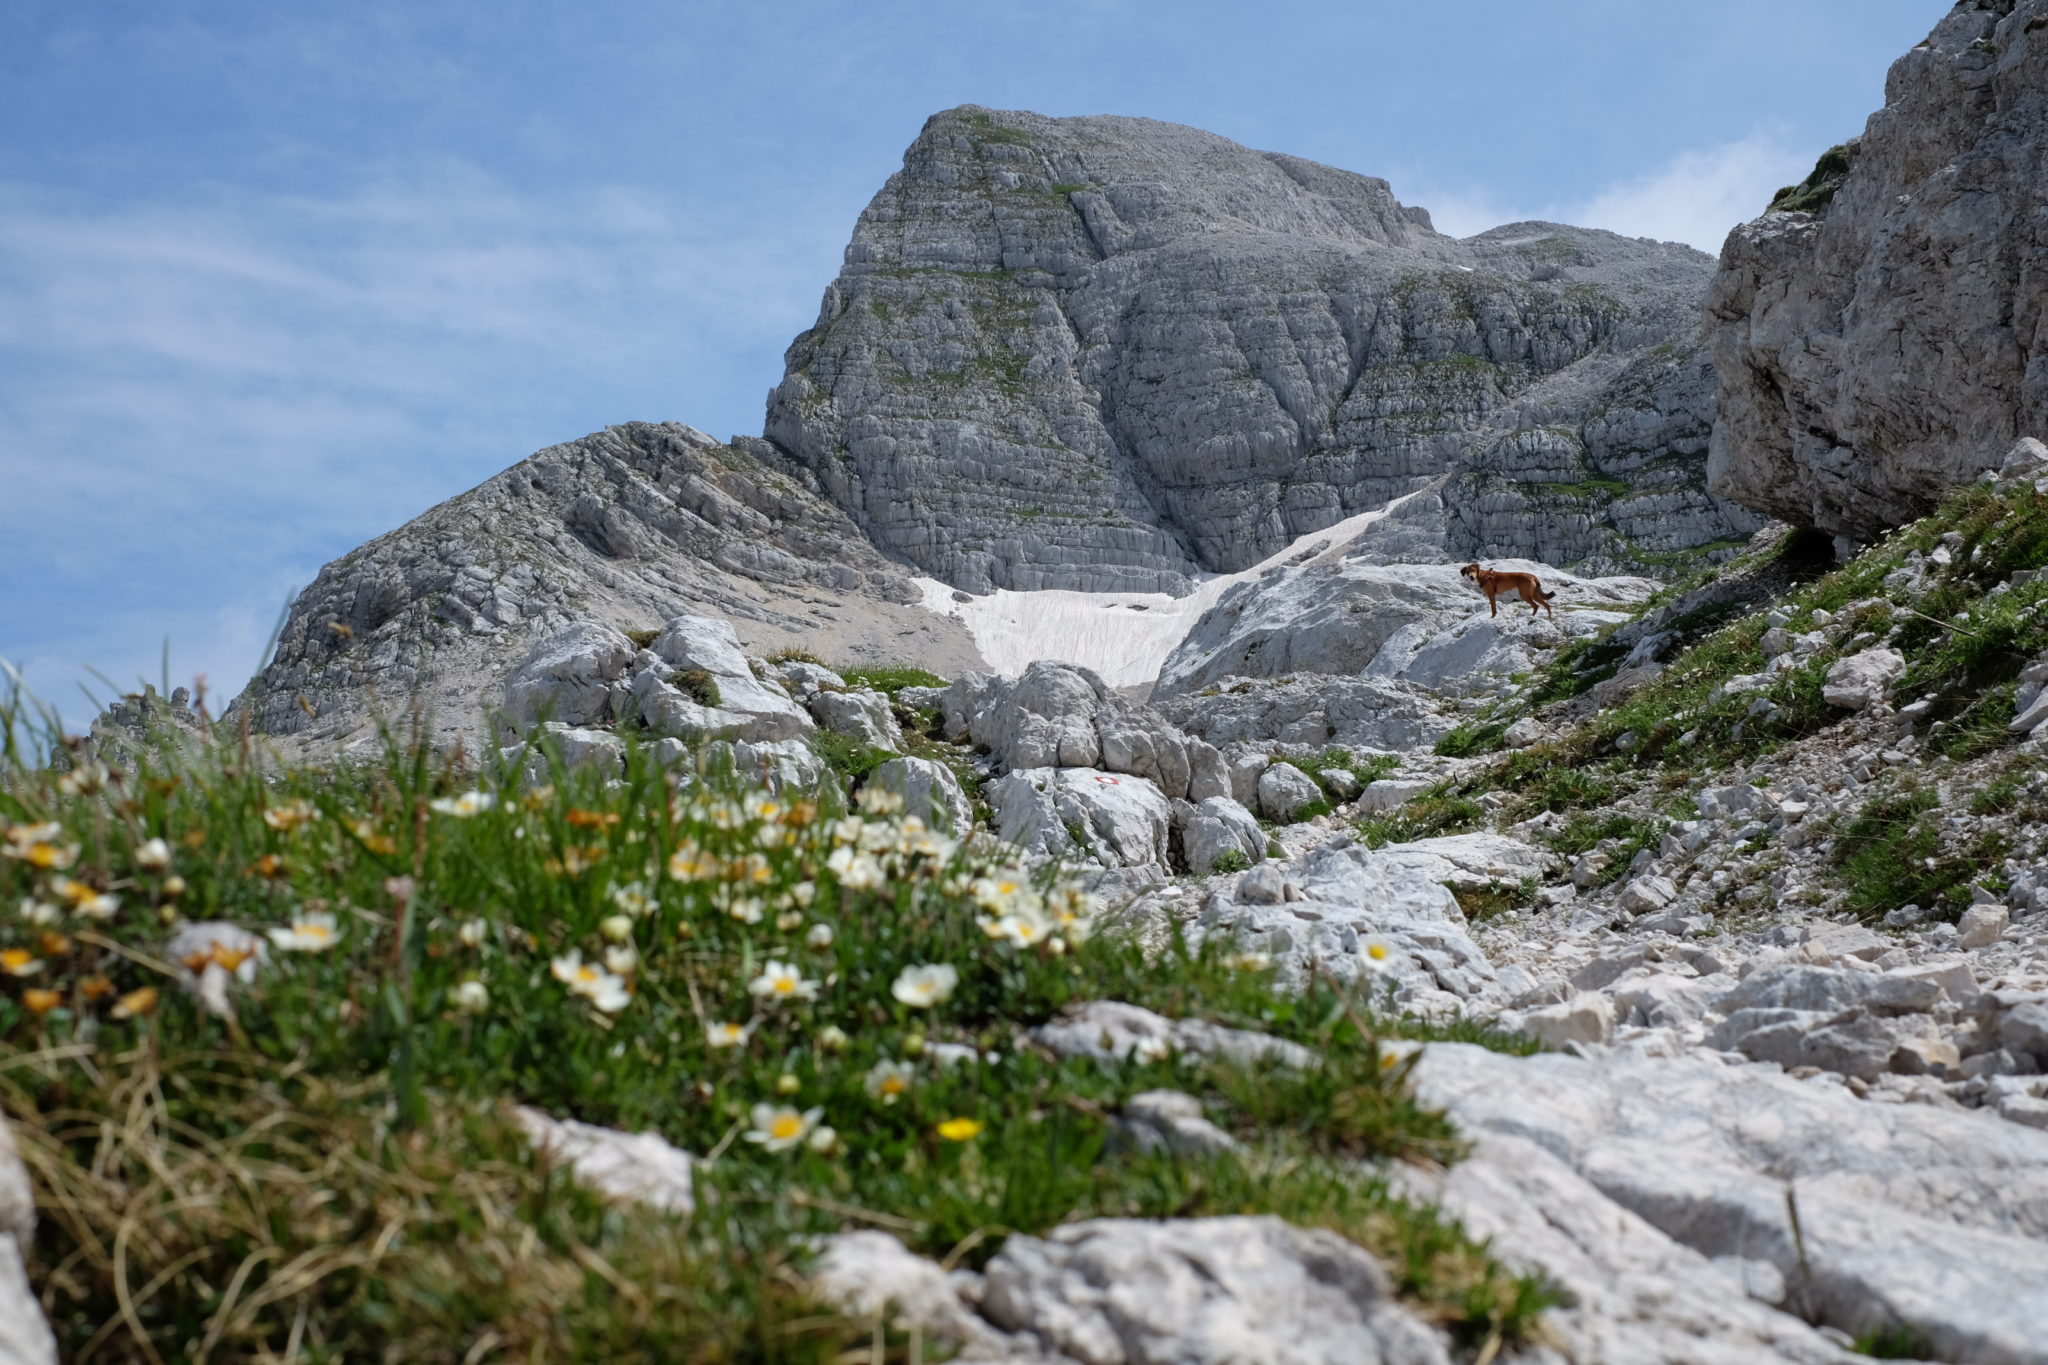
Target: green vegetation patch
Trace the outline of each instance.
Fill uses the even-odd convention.
[[[1095,925],[1095,906],[1074,885],[1010,865],[1001,846],[962,844],[905,819],[885,793],[847,811],[836,788],[773,794],[695,771],[666,772],[633,743],[622,773],[568,768],[544,747],[545,785],[521,785],[529,753],[479,771],[394,740],[378,762],[335,770],[258,764],[231,742],[192,758],[154,752],[132,777],[82,764],[61,775],[25,765],[20,703],[0,707],[0,902],[30,910],[0,918],[0,1101],[29,1162],[42,1212],[30,1263],[66,1356],[460,1360],[489,1328],[495,1350],[526,1359],[846,1360],[875,1330],[818,1309],[800,1287],[818,1233],[879,1225],[922,1253],[977,1265],[1008,1236],[1095,1214],[1155,1217],[1262,1211],[1336,1229],[1378,1254],[1411,1300],[1466,1341],[1526,1339],[1550,1291],[1505,1269],[1455,1224],[1398,1197],[1360,1161],[1451,1161],[1460,1145],[1442,1115],[1417,1102],[1394,1039],[1450,1036],[1419,1021],[1378,1014],[1325,980],[1288,994],[1262,959],[1222,943],[1151,951]],[[1193,1054],[1062,1060],[1020,1036],[1072,1004],[1112,998],[1303,1042],[1319,1059],[1308,1071],[1269,1075]],[[507,1104],[629,1130],[653,1130],[700,1158],[693,1220],[600,1203],[514,1132]],[[1244,1155],[1193,1160],[1114,1149],[1111,1118],[1135,1092],[1171,1087],[1193,1094],[1250,1143]],[[211,1014],[181,981],[210,980],[232,1017]],[[168,948],[167,931],[203,921],[234,927]]]
[[[886,664],[874,665],[856,664],[836,670],[852,687],[883,692],[892,697],[905,687],[939,688],[947,686],[947,680],[925,669],[905,664]]]

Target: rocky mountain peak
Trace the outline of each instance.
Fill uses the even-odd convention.
[[[1445,514],[1437,540],[1457,553],[1534,553],[1537,528],[1572,521],[1564,559],[1606,569],[1746,533],[1755,524],[1697,487],[1712,393],[1676,367],[1655,397],[1656,423],[1630,418],[1648,458],[1601,465],[1583,428],[1611,417],[1614,384],[1654,350],[1661,361],[1688,350],[1711,260],[1687,247],[1544,223],[1511,224],[1465,240],[1443,236],[1381,180],[1250,148],[1193,128],[1128,117],[1051,118],[968,106],[934,116],[862,217],[815,326],[789,348],[785,379],[770,395],[766,435],[805,466],[880,546],[957,587],[1185,592],[1193,575],[1244,568],[1308,533],[1454,473],[1472,478]],[[1497,449],[1534,428],[1556,429],[1566,451],[1529,479]],[[1651,505],[1616,506],[1654,488]]]

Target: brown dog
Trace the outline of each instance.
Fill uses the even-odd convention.
[[[1461,575],[1475,581],[1489,601],[1490,615],[1498,616],[1497,596],[1510,591],[1517,592],[1525,603],[1529,604],[1533,615],[1540,610],[1555,615],[1550,606],[1552,595],[1544,592],[1536,575],[1519,572],[1501,572],[1485,569],[1475,562],[1461,568]]]

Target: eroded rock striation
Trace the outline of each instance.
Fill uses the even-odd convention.
[[[734,623],[744,644],[761,652],[797,642],[851,659],[891,660],[912,653],[944,669],[974,666],[980,657],[958,625],[923,610],[905,571],[879,554],[845,515],[773,461],[774,452],[757,439],[725,446],[681,423],[629,423],[545,450],[326,566],[294,603],[273,659],[235,704],[257,730],[305,749],[331,751],[370,730],[381,707],[394,721],[421,705],[437,743],[476,742],[485,733],[484,711],[502,696],[498,681],[524,665],[543,683],[559,722],[580,723],[564,707],[615,708],[602,660],[563,641],[560,659],[531,657],[535,647],[578,622],[593,635],[589,650],[631,658],[622,629],[654,630],[681,613],[710,614]],[[592,673],[580,703],[554,684],[563,669]]]
[[[1889,71],[1885,107],[1871,117],[1862,137],[1826,155],[1808,182],[1780,196],[1780,206],[1730,234],[1709,301],[1711,337],[1722,390],[1708,474],[1713,491],[1766,513],[1862,541],[1918,515],[1947,488],[1971,479],[2021,435],[2048,428],[2048,140],[2048,0],[1959,4]]]
[[[1435,233],[1425,211],[1400,204],[1384,181],[1238,145],[1192,128],[1127,117],[1052,118],[966,106],[934,116],[862,217],[815,327],[795,341],[769,405],[767,436],[802,462],[880,545],[958,587],[1179,592],[1192,572],[1242,569],[1300,536],[1453,473],[1461,483],[1433,507],[1432,539],[1456,553],[1523,554],[1610,567],[1743,534],[1758,523],[1705,493],[1699,473],[1714,401],[1710,370],[1693,334],[1711,262],[1687,247],[1544,223],[1515,223],[1462,241]]]

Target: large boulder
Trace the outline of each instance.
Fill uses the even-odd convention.
[[[1042,1237],[1012,1236],[985,1270],[980,1308],[990,1320],[1065,1359],[1108,1365],[1265,1361],[1283,1365],[1446,1365],[1451,1358],[1444,1338],[1399,1303],[1387,1273],[1366,1250],[1328,1230],[1296,1227],[1273,1216],[1176,1220],[1097,1219],[1060,1227]]]
[[[972,806],[959,780],[947,766],[934,760],[914,757],[897,757],[881,763],[868,775],[868,784],[894,793],[903,798],[905,811],[939,827],[964,835],[972,826]]]
[[[1145,868],[1164,874],[1169,866],[1172,805],[1156,785],[1142,778],[1085,768],[1043,768],[1013,771],[985,788],[999,837],[1028,851],[1077,863],[1109,868]]]
[[[1711,489],[1766,514],[1863,541],[1920,514],[1946,490],[1997,464],[2016,436],[2048,431],[2047,273],[2040,268],[2048,185],[2048,0],[1951,6],[1928,38],[1895,62],[1886,80],[1886,106],[1871,117],[1861,137],[1824,155],[1807,182],[1728,238],[1707,309],[1721,392],[1708,469]]]
[[[545,720],[569,726],[603,725],[615,719],[615,705],[623,699],[619,685],[636,652],[631,642],[616,628],[594,621],[580,621],[540,640],[507,678],[504,690],[504,720],[519,732]]]
[[[1182,859],[1188,871],[1197,875],[1210,873],[1219,861],[1234,853],[1248,863],[1256,864],[1265,857],[1266,835],[1251,812],[1229,797],[1209,797],[1193,808],[1180,829]]]
[[[1257,791],[1260,811],[1266,818],[1282,823],[1290,823],[1297,819],[1304,808],[1324,800],[1322,789],[1307,773],[1287,762],[1275,762],[1266,767],[1258,781]]]
[[[1906,659],[1898,651],[1886,648],[1870,648],[1841,659],[1831,666],[1824,680],[1823,699],[1827,704],[1853,710],[1863,710],[1884,699],[1891,684],[1906,668]]]
[[[2048,1361],[2040,1306],[2048,1301],[2048,1134],[1967,1112],[1859,1100],[1840,1084],[1798,1081],[1776,1070],[1696,1058],[1658,1058],[1625,1048],[1591,1059],[1552,1054],[1520,1058],[1461,1044],[1428,1044],[1414,1074],[1420,1099],[1443,1108],[1477,1148],[1425,1190],[1510,1261],[1541,1266],[1573,1300],[1548,1317],[1571,1359],[1684,1360],[1726,1364],[1854,1361],[1807,1325],[1818,1322],[1852,1336],[1904,1328],[1938,1359],[2034,1365]]]
[[[827,731],[851,737],[874,748],[899,751],[903,748],[903,736],[887,695],[874,691],[819,690],[808,700],[807,709],[820,726]]]
[[[1490,690],[1510,675],[1530,671],[1543,653],[1626,620],[1625,608],[1649,597],[1659,585],[1642,578],[1585,579],[1542,564],[1521,560],[1490,560],[1490,568],[1536,573],[1562,609],[1536,618],[1511,594],[1491,616],[1485,598],[1454,564],[1375,564],[1332,552],[1238,583],[1198,619],[1161,668],[1158,695],[1183,695],[1235,678],[1278,678],[1300,674],[1404,679],[1430,692],[1459,695]]]
[[[1341,835],[1286,863],[1264,862],[1214,893],[1185,931],[1193,944],[1215,938],[1270,955],[1282,982],[1297,987],[1319,970],[1343,982],[1369,984],[1374,996],[1390,996],[1398,1006],[1438,1018],[1496,1009],[1506,1001],[1492,965],[1471,938],[1463,913],[1450,889],[1398,860],[1387,859]],[[1376,944],[1385,950],[1383,957],[1369,951]]]
[[[950,740],[968,740],[989,750],[999,763],[1011,770],[1088,767],[1145,778],[1168,796],[1198,801],[1213,795],[1229,795],[1229,778],[1220,754],[1211,746],[1184,734],[1148,706],[1123,698],[1087,668],[1049,661],[1034,662],[1015,680],[971,673],[949,686],[940,705]]]
[[[811,717],[780,685],[764,684],[752,671],[731,624],[715,618],[683,614],[670,620],[651,645],[652,657],[669,670],[636,661],[632,689],[642,720],[658,734],[689,738],[712,738],[775,742],[799,738],[814,729]]]

